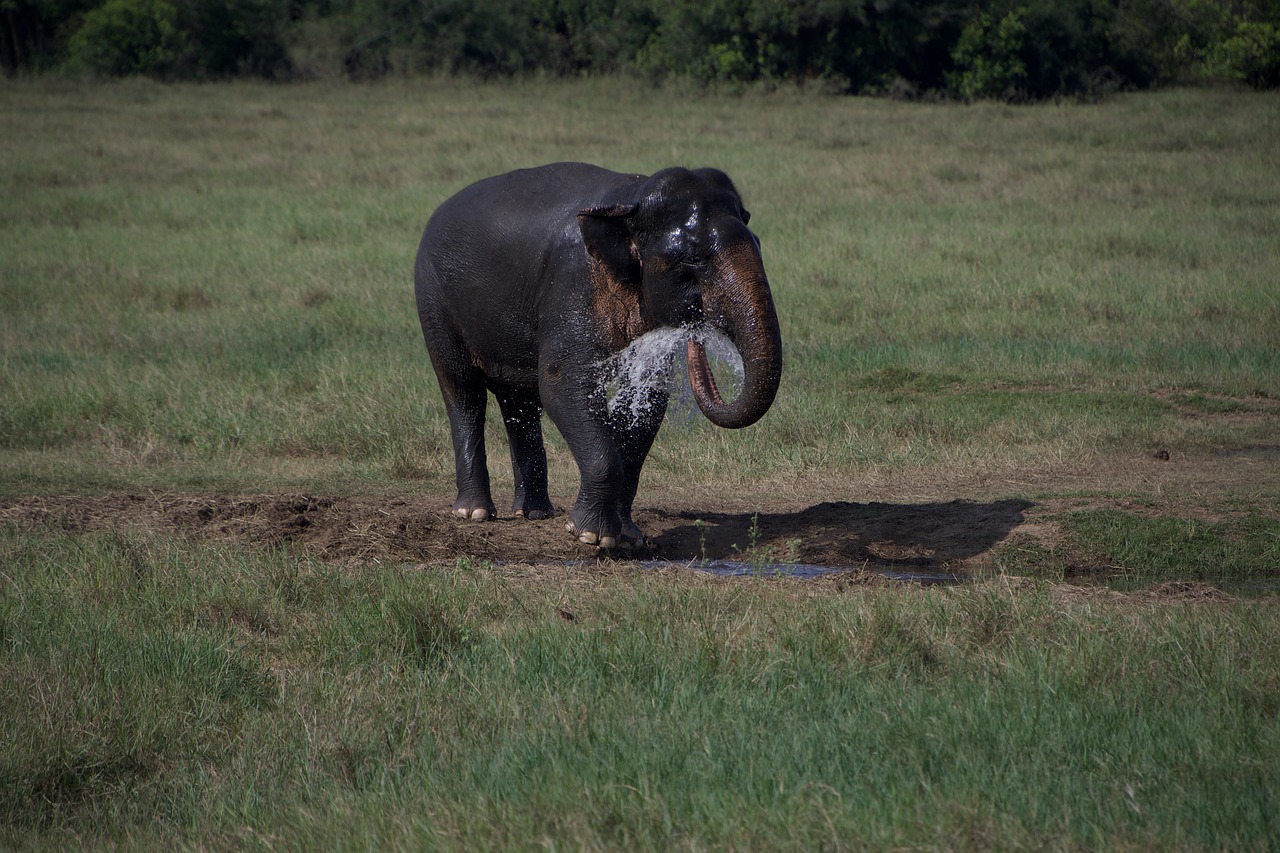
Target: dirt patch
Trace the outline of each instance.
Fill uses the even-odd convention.
[[[326,560],[353,562],[392,561],[438,561],[469,555],[493,559],[501,550],[504,524],[480,525],[462,524],[441,509],[437,500],[414,501],[365,497],[328,497],[297,494],[237,496],[151,495],[114,495],[88,497],[68,496],[0,500],[0,521],[20,527],[50,526],[74,533],[126,528],[158,530],[261,547],[291,546]]]
[[[326,560],[349,562],[397,561],[432,562],[466,557],[513,562],[537,562],[595,559],[597,550],[577,544],[564,530],[562,517],[539,522],[502,518],[481,524],[458,521],[437,497],[412,500],[289,494],[246,496],[136,495],[41,497],[0,500],[0,521],[22,528],[49,526],[77,533],[131,527],[174,532],[265,547],[291,546]],[[1019,525],[1031,504],[1018,499],[989,502],[958,501],[904,505],[881,503],[825,502],[788,512],[707,512],[662,508],[642,509],[636,519],[650,537],[649,546],[635,555],[678,561],[761,558],[836,567],[883,566],[933,568],[958,566],[981,557]]]
[[[1075,509],[1115,508],[1130,512],[1218,518],[1239,506],[1280,518],[1280,501],[1274,500],[1280,469],[1280,450],[1269,446],[1190,457],[1177,454],[1170,462],[1139,453],[1102,464],[1091,458],[1071,467],[972,472],[966,480],[921,473],[913,479],[884,479],[871,472],[837,481],[790,484],[787,501],[745,494],[728,499],[691,490],[650,496],[667,502],[640,507],[635,518],[649,538],[649,547],[631,556],[674,561],[759,559],[858,570],[904,569],[967,572],[988,565],[1003,542],[1014,548],[1020,541],[1051,550],[1060,538],[1054,516]],[[449,496],[437,494],[397,497],[278,494],[261,495],[113,494],[101,496],[25,496],[0,498],[0,523],[20,528],[51,527],[77,532],[135,527],[259,547],[287,547],[326,560],[353,564],[387,562],[450,562],[461,557],[520,564],[596,561],[596,549],[578,544],[563,528],[563,505],[555,518],[537,522],[504,517],[482,524],[459,521],[448,512]],[[1035,500],[1005,497],[1010,494],[1033,495]],[[835,494],[861,500],[825,500]]]

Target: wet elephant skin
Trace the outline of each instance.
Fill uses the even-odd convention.
[[[561,163],[503,174],[472,184],[443,203],[428,221],[416,258],[415,291],[423,333],[450,419],[457,483],[456,515],[479,521],[496,516],[486,463],[483,427],[488,394],[495,396],[507,429],[515,478],[513,513],[534,519],[551,516],[541,418],[544,411],[561,432],[579,467],[582,482],[566,526],[585,543],[608,547],[644,540],[631,515],[640,472],[666,410],[665,390],[647,389],[647,414],[635,420],[609,415],[603,393],[602,363],[643,334],[659,328],[706,323],[722,331],[738,349],[745,365],[742,392],[729,403],[719,397],[700,344],[689,344],[691,384],[699,407],[712,422],[728,428],[746,427],[761,418],[774,400],[782,372],[781,341],[777,318],[755,235],[748,228],[749,216],[732,181],[720,170],[671,168],[650,176],[622,174],[581,163]]]

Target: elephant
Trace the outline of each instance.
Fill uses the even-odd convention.
[[[781,379],[782,349],[779,323],[756,236],[731,178],[717,169],[668,168],[651,175],[622,174],[584,163],[557,163],[493,176],[466,187],[440,205],[426,224],[415,261],[415,295],[423,335],[449,418],[458,490],[453,513],[478,522],[497,516],[488,476],[483,430],[488,392],[496,398],[508,436],[514,479],[513,515],[531,520],[552,517],[541,418],[544,410],[562,435],[577,464],[581,485],[565,526],[582,543],[604,549],[645,543],[631,515],[641,469],[667,410],[667,390],[649,388],[643,416],[630,419],[608,409],[602,389],[605,362],[643,334],[659,329],[709,325],[731,340],[744,361],[741,390],[734,400],[723,400],[697,336],[687,341],[688,375],[696,405],[711,422],[725,428],[742,428],[757,422],[772,405]]]

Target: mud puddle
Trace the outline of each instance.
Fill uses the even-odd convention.
[[[645,571],[686,571],[722,577],[742,577],[806,579],[827,578],[841,575],[871,573],[887,580],[926,585],[961,583],[965,578],[956,572],[940,570],[904,570],[866,564],[859,566],[830,566],[801,563],[766,562],[750,562],[722,559],[711,560],[627,559],[619,558],[620,563],[633,563]],[[569,568],[578,568],[586,570],[598,565],[598,561],[570,560],[551,564]]]
[[[649,570],[680,569],[719,576],[811,579],[855,572],[865,570],[849,566],[825,566],[802,563],[756,563],[728,560],[677,562],[666,560],[646,560],[639,563],[642,568]],[[886,579],[927,585],[959,583],[963,578],[953,572],[927,569],[907,570],[870,566],[865,569]]]

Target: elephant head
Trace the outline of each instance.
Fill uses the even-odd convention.
[[[607,272],[610,285],[636,305],[639,321],[632,330],[632,336],[661,327],[678,327],[704,321],[724,333],[739,351],[744,365],[743,387],[736,399],[725,402],[718,391],[702,344],[691,339],[687,346],[690,385],[700,409],[709,420],[721,427],[741,429],[758,421],[772,404],[780,382],[782,362],[780,330],[757,239],[748,227],[749,215],[729,177],[718,170],[672,168],[637,181],[628,197],[581,210],[578,219],[586,248],[596,263]]]

